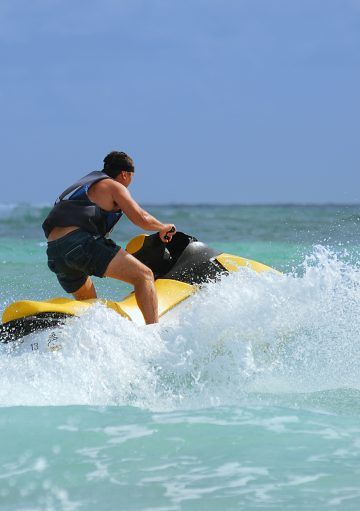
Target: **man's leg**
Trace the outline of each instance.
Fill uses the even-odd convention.
[[[108,266],[104,276],[118,279],[124,281],[133,285],[135,290],[135,294],[138,305],[143,315],[146,324],[158,323],[158,304],[156,292],[154,284],[154,279],[152,271],[134,257],[122,249],[121,249],[111,261]]]
[[[96,291],[92,281],[90,277],[88,277],[85,283],[76,291],[72,293],[75,299],[78,300],[82,300],[93,299],[97,297]]]

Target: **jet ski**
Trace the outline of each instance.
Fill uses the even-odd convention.
[[[158,233],[151,235],[142,234],[135,237],[127,244],[126,250],[152,270],[154,274],[159,307],[159,317],[161,318],[187,299],[201,287],[204,283],[217,280],[224,275],[236,271],[242,267],[247,267],[256,272],[277,271],[272,268],[261,263],[234,255],[220,252],[199,241],[194,237],[178,231],[167,245],[161,241]],[[7,343],[20,340],[30,334],[47,329],[52,329],[64,323],[67,318],[80,315],[100,300],[96,299],[77,301],[72,298],[51,298],[46,301],[35,301],[25,300],[12,303],[4,310],[0,327],[0,342]],[[110,301],[100,301],[105,305],[122,316],[138,324],[145,324],[133,292],[118,302]]]

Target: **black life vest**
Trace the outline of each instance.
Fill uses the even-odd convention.
[[[109,233],[124,213],[120,210],[114,211],[108,211],[104,210],[90,200],[86,194],[91,185],[104,179],[112,179],[108,175],[101,171],[95,171],[88,174],[69,187],[59,196],[50,212],[42,225],[46,237],[47,238],[54,227],[63,227],[76,226],[93,234],[104,236]]]

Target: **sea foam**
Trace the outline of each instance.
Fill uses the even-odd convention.
[[[256,397],[255,402],[274,395],[317,393],[337,389],[359,390],[360,294],[360,271],[357,265],[319,245],[304,261],[301,267],[286,275],[270,273],[258,274],[246,268],[223,278],[220,282],[207,284],[159,326],[139,327],[98,304],[78,318],[69,320],[63,328],[57,330],[57,336],[63,346],[62,350],[45,354],[35,353],[19,355],[9,352],[3,347],[0,359],[2,382],[0,390],[0,405],[135,405],[146,409],[167,410],[212,406],[240,405]]]

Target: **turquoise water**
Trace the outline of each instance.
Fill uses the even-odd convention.
[[[284,272],[284,276],[255,274],[246,269],[203,288],[181,313],[179,322],[156,329],[139,328],[100,305],[65,326],[61,333],[65,348],[60,352],[20,355],[0,349],[0,510],[236,510],[241,509],[358,510],[360,506],[360,349],[360,229],[360,207],[356,206],[148,206],[152,213],[219,249],[264,262]],[[46,266],[45,247],[39,223],[48,209],[23,205],[4,205],[0,207],[0,308],[18,298],[42,299],[63,294]],[[117,300],[129,289],[125,284],[97,279],[98,295]],[[122,244],[138,231],[124,220],[112,236]]]

